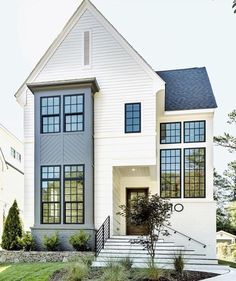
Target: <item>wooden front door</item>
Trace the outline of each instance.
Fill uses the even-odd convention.
[[[147,197],[148,195],[148,188],[144,188],[140,189],[128,188],[127,191],[126,197],[127,199],[126,205],[130,208],[131,205],[133,200],[134,200],[138,197],[144,196]],[[126,224],[126,231],[127,235],[144,235],[145,233],[145,229],[143,225],[138,226],[132,223],[132,221],[128,218],[127,217]]]

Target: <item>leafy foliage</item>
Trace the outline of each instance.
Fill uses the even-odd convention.
[[[85,251],[89,249],[88,244],[89,238],[90,240],[90,235],[85,232],[84,230],[80,230],[79,232],[75,234],[70,237],[69,242],[77,251]]]
[[[45,247],[48,251],[54,251],[58,250],[59,244],[59,237],[57,231],[56,233],[50,236],[45,235],[43,241],[43,243]]]
[[[149,255],[150,255],[152,266],[154,266],[156,244],[158,241],[161,234],[165,235],[169,235],[168,231],[164,229],[164,225],[170,225],[169,221],[171,214],[171,212],[169,200],[160,198],[157,194],[146,197],[141,196],[132,201],[131,207],[124,205],[119,206],[121,210],[118,214],[127,218],[133,223],[137,226],[143,225],[146,231],[146,235],[141,237],[140,239],[136,239],[131,241],[133,243],[137,243],[143,245],[144,249],[147,249]]]
[[[18,237],[18,243],[21,249],[23,249],[25,251],[31,251],[35,249],[35,243],[33,237],[29,231],[28,231],[24,233],[23,234],[21,238]]]
[[[214,142],[219,145],[228,149],[230,153],[231,152],[235,152],[236,150],[236,137],[229,134],[229,133],[225,133],[223,134],[225,135],[221,136],[214,137]],[[228,124],[232,124],[236,125],[236,110],[233,110],[232,112],[228,114],[229,119],[227,122]],[[236,6],[236,1],[235,4]]]
[[[9,211],[4,227],[2,238],[2,243],[1,245],[3,249],[10,250],[19,250],[19,248],[18,239],[22,237],[22,226],[19,214],[19,209],[16,200],[15,200],[12,206]]]

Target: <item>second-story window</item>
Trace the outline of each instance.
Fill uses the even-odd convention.
[[[141,103],[127,103],[129,104],[125,104],[125,133],[137,133],[141,132]]]
[[[79,94],[77,95],[68,95],[64,96],[64,131],[67,132],[83,131],[84,129],[84,96],[83,94]]]
[[[190,121],[188,122],[184,122],[184,141],[185,143],[200,142],[205,142],[205,121]]]
[[[54,97],[42,97],[41,100],[41,133],[55,133],[60,132],[60,98],[61,97],[58,96]]]
[[[181,122],[174,122],[170,123],[161,123],[160,126],[160,143],[163,144],[180,143],[181,141]]]

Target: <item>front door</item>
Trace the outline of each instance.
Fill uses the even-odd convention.
[[[131,205],[133,200],[134,200],[138,197],[147,197],[148,195],[148,188],[137,189],[131,188],[129,188],[128,187],[126,196],[127,200],[126,205],[127,205],[129,209]],[[138,226],[132,223],[132,221],[128,218],[127,217],[126,227],[126,231],[127,235],[143,235],[145,234],[145,230],[144,226],[140,225]]]

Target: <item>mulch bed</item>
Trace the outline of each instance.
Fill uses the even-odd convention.
[[[138,280],[139,281],[198,281],[217,276],[217,274],[205,272],[189,271],[185,271],[183,275],[184,276],[179,277],[172,273],[170,278],[164,277],[160,277],[159,280],[150,280],[148,279]],[[54,272],[49,281],[62,281],[66,280],[67,275],[67,271],[66,269],[62,269]],[[86,280],[98,280],[101,275],[101,273],[102,269],[96,268],[92,268],[88,277]],[[133,279],[131,276],[130,281],[137,281],[137,280],[137,279]]]

